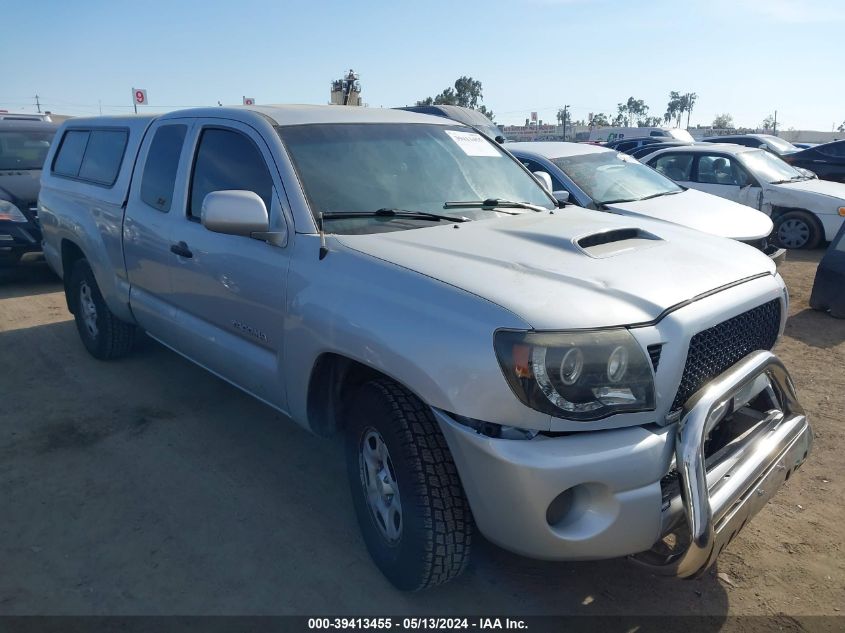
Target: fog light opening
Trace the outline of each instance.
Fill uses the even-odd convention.
[[[553,527],[562,523],[572,509],[574,504],[575,498],[574,488],[569,488],[558,495],[549,505],[547,509],[546,516],[547,523]]]

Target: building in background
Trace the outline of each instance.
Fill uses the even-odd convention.
[[[332,81],[331,86],[331,97],[330,104],[337,105],[362,106],[361,87],[358,74],[350,69],[344,78]]]

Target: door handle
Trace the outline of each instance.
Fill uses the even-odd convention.
[[[170,246],[170,251],[175,254],[181,257],[188,258],[192,258],[192,252],[184,241],[181,241],[177,243]]]

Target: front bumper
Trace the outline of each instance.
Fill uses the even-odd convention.
[[[740,528],[767,502],[790,474],[804,461],[812,443],[812,432],[796,399],[791,380],[777,357],[767,352],[752,353],[691,397],[679,424],[665,427],[635,427],[520,440],[495,439],[480,434],[441,411],[434,411],[449,445],[479,529],[491,542],[528,557],[553,560],[599,559],[638,554],[637,559],[663,573],[692,577],[707,568]],[[758,414],[761,420],[713,455],[705,456],[705,444],[715,426],[740,414],[734,408],[747,410],[752,396],[770,392],[779,406]],[[656,547],[667,535],[681,532],[682,549],[667,553]],[[677,493],[667,492],[666,474],[672,472],[673,460],[677,465]]]
[[[0,265],[13,265],[20,262],[24,263],[43,259],[40,229],[31,222],[25,223],[15,223],[7,221],[0,221]]]
[[[807,458],[813,441],[813,434],[803,410],[797,400],[792,380],[781,362],[772,353],[759,351],[745,358],[694,395],[686,404],[676,438],[677,492],[668,496],[662,514],[662,536],[679,536],[682,547],[672,552],[653,550],[640,555],[635,558],[660,573],[694,578],[704,572],[733,538]],[[736,398],[761,378],[765,379],[765,388],[760,393],[769,406],[758,423],[708,458],[705,454],[705,443],[712,430],[730,414]]]

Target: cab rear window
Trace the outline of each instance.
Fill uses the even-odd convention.
[[[75,179],[103,186],[111,187],[116,180],[125,151],[128,138],[128,132],[122,129],[94,130],[73,128],[65,132],[53,163],[52,171],[57,175]]]

